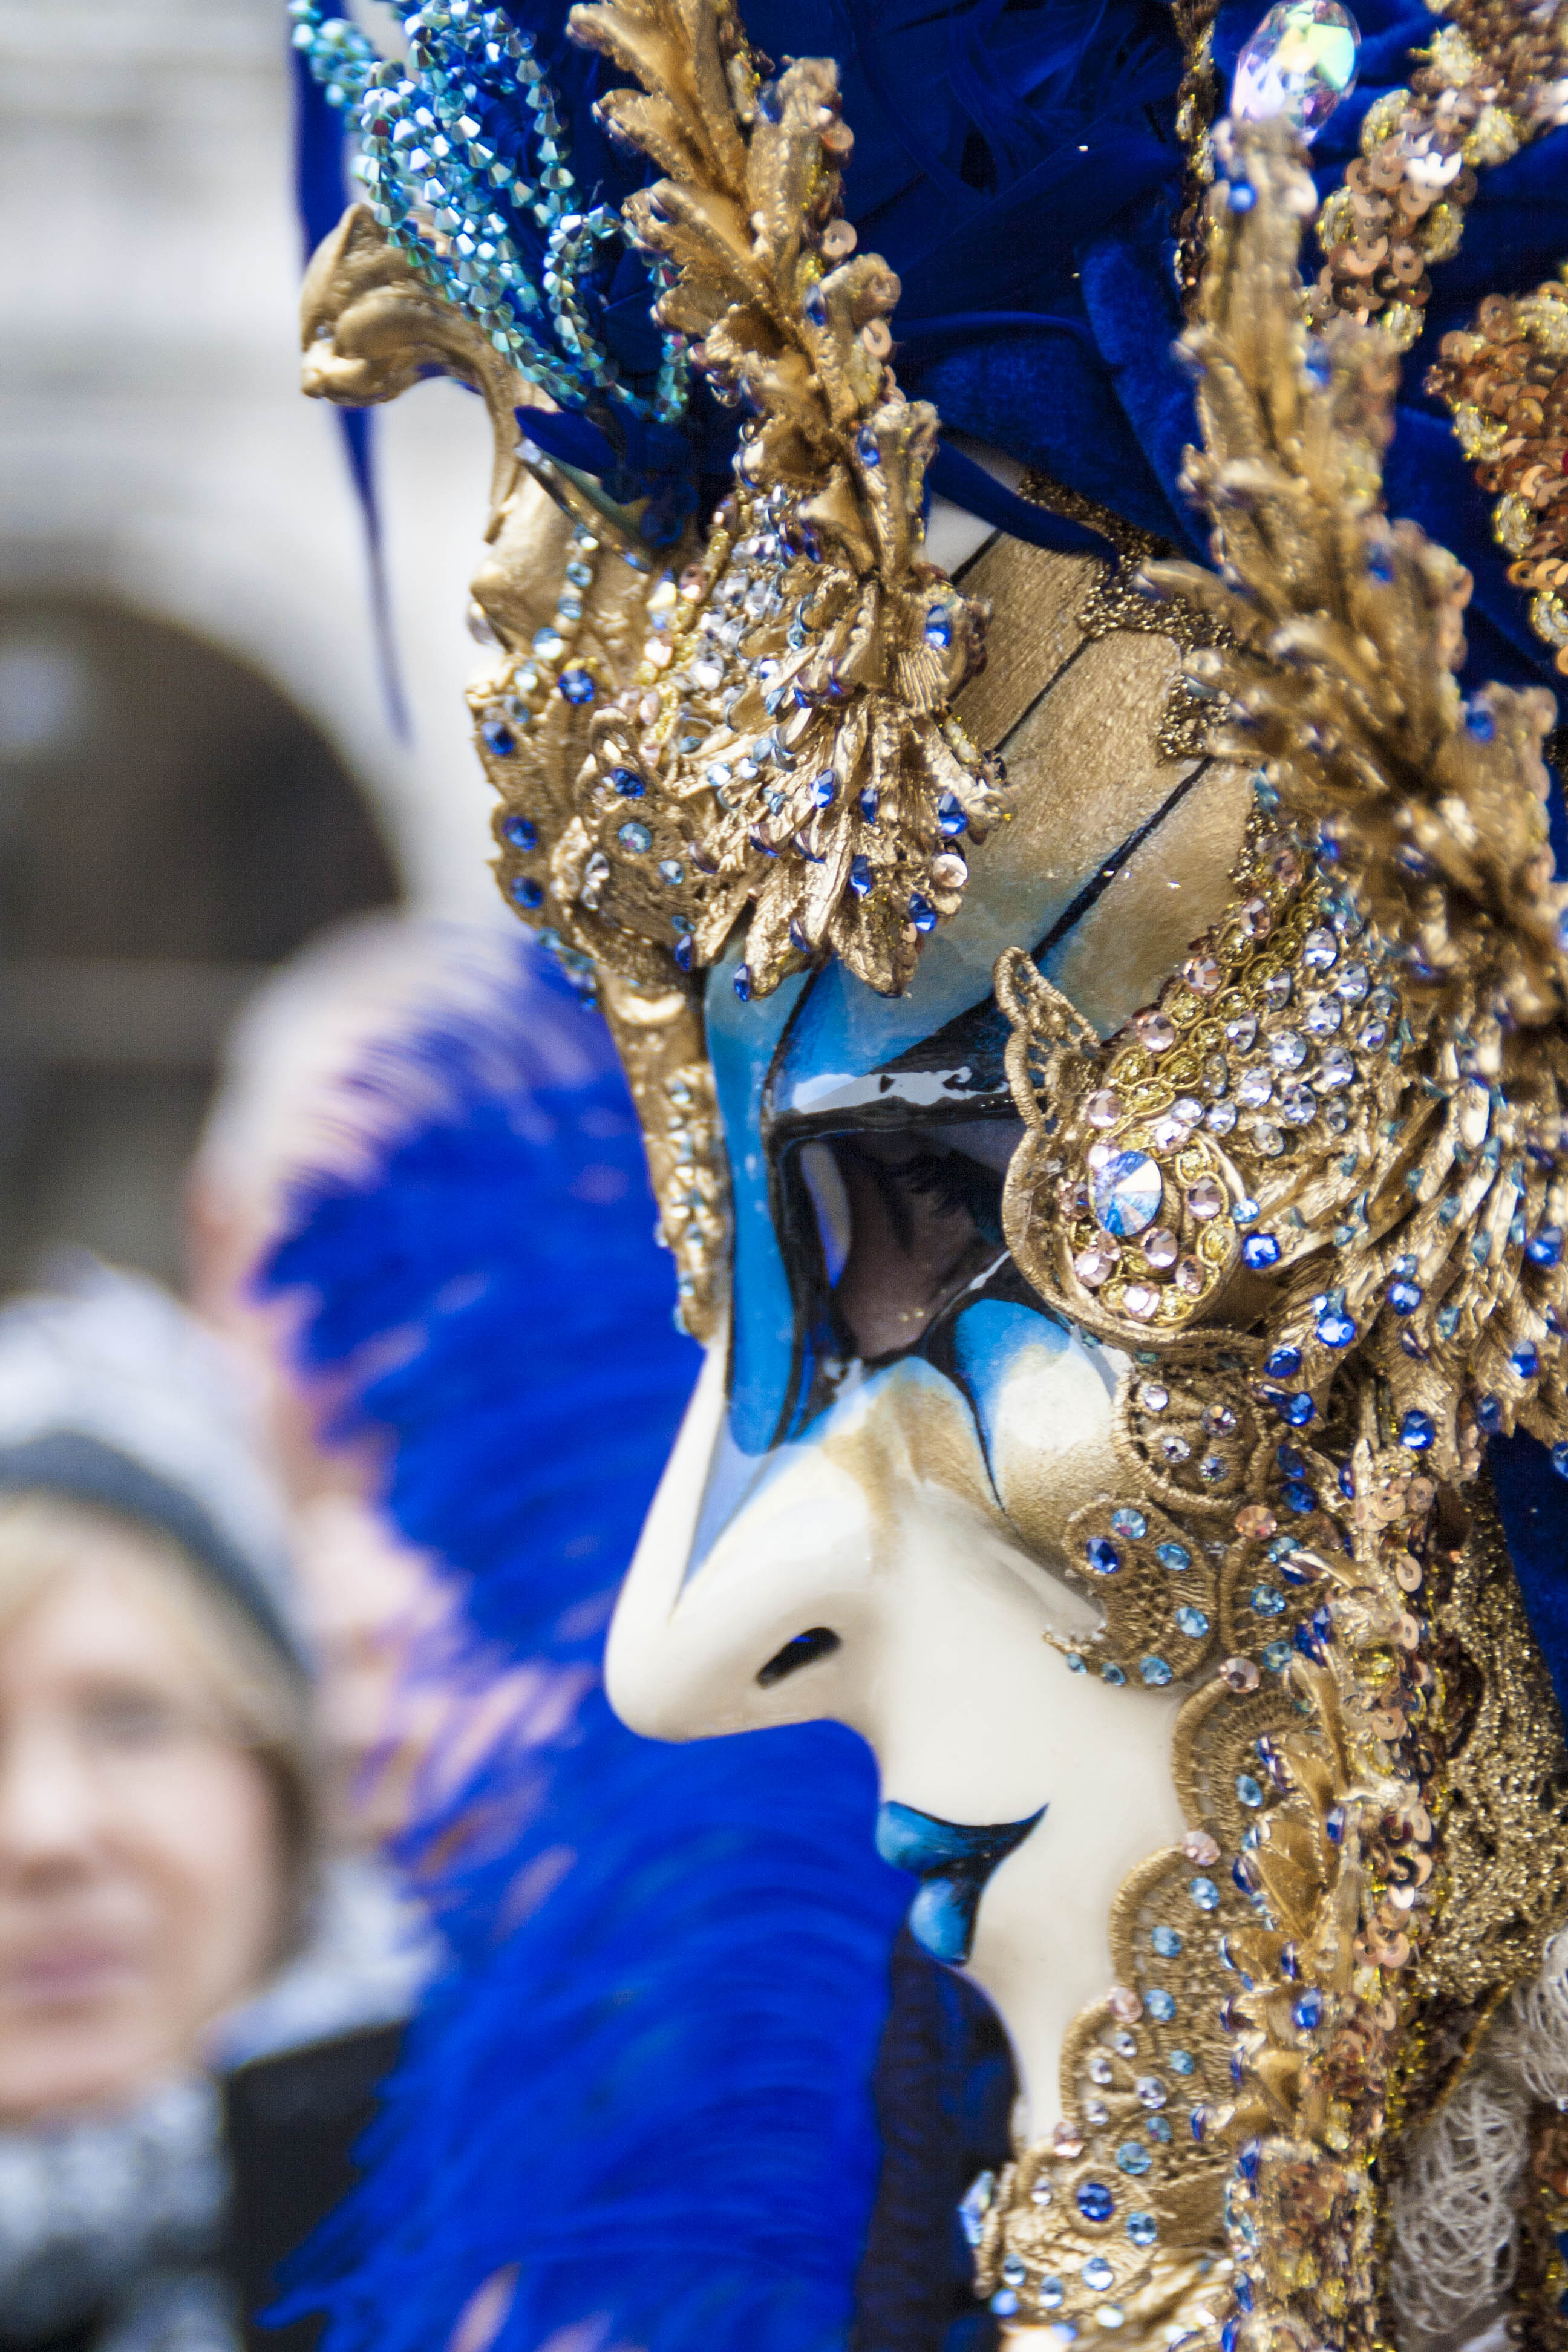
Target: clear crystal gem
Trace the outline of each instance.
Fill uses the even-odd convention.
[[[1232,94],[1232,112],[1238,121],[1259,121],[1282,114],[1309,142],[1315,137],[1355,83],[1362,38],[1355,19],[1337,0],[1284,0],[1267,14],[1238,56]]]
[[[1112,1154],[1096,1172],[1090,1192],[1094,1214],[1104,1231],[1120,1240],[1134,1236],[1153,1223],[1163,1200],[1163,1183],[1158,1165],[1146,1154],[1131,1150]]]

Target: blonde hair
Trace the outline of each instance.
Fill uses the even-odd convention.
[[[254,1756],[268,1777],[276,1796],[288,1885],[288,1943],[293,1943],[312,1884],[319,1840],[319,1784],[310,1689],[298,1666],[288,1661],[242,1607],[163,1529],[100,1505],[42,1488],[0,1492],[0,1640],[23,1612],[57,1580],[81,1565],[85,1546],[111,1545],[115,1568],[139,1579],[151,1603],[175,1626],[192,1658],[221,1736]]]

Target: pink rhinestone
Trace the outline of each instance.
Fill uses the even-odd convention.
[[[1142,2015],[1142,2001],[1136,1990],[1118,1985],[1112,1989],[1108,1997],[1108,2006],[1111,2015],[1120,2022],[1130,2024],[1137,2022]]]
[[[1225,980],[1225,968],[1214,955],[1205,953],[1191,959],[1183,970],[1183,977],[1194,992],[1205,995],[1212,995],[1219,991]]]
[[[1086,1155],[1087,1165],[1091,1171],[1098,1171],[1115,1156],[1113,1147],[1102,1141],[1090,1145]]]
[[[1085,1115],[1089,1124],[1100,1128],[1110,1128],[1122,1116],[1123,1107],[1121,1097],[1113,1089],[1100,1089],[1089,1097],[1085,1105]]]
[[[1166,1015],[1155,1009],[1141,1013],[1135,1016],[1133,1026],[1141,1043],[1152,1054],[1160,1054],[1169,1049],[1175,1042],[1176,1032],[1173,1024]]]
[[[1261,1681],[1259,1668],[1252,1660],[1236,1656],[1224,1660],[1218,1670],[1219,1678],[1232,1692],[1244,1693],[1256,1689]]]
[[[1197,1221],[1205,1222],[1216,1216],[1225,1206],[1225,1194],[1218,1181],[1211,1177],[1203,1177],[1188,1189],[1185,1197],[1187,1211]]]
[[[1287,848],[1277,855],[1272,862],[1274,874],[1288,887],[1292,886],[1301,878],[1302,867],[1300,858],[1292,849]]]
[[[1085,1286],[1094,1288],[1100,1286],[1115,1270],[1119,1261],[1119,1253],[1107,1243],[1096,1242],[1077,1255],[1073,1263],[1075,1275]]]
[[[1142,1244],[1143,1254],[1147,1264],[1156,1270],[1165,1270],[1174,1264],[1178,1254],[1179,1245],[1175,1235],[1166,1228],[1157,1228],[1143,1237]]]
[[[1220,1847],[1213,1835],[1202,1829],[1186,1832],[1182,1841],[1182,1851],[1188,1861],[1200,1865],[1212,1866],[1220,1858]]]
[[[1053,2150],[1058,2156],[1067,2158],[1074,2158],[1082,2153],[1083,2142],[1080,2135],[1071,2124],[1063,2118],[1054,2126],[1050,2136]]]
[[[1198,1260],[1189,1256],[1181,1260],[1175,1270],[1175,1286],[1187,1297],[1196,1297],[1203,1291],[1205,1278],[1204,1269]]]
[[[1178,1150],[1187,1140],[1187,1125],[1172,1112],[1162,1115],[1153,1124],[1151,1131],[1155,1149],[1167,1151]]]
[[[1237,1512],[1235,1522],[1237,1531],[1245,1538],[1251,1539],[1262,1539],[1273,1536],[1277,1532],[1278,1522],[1273,1513],[1264,1505],[1248,1505]]]
[[[1122,1303],[1126,1313],[1137,1319],[1152,1320],[1159,1308],[1159,1293],[1151,1286],[1137,1283],[1128,1286]]]
[[[1239,909],[1239,920],[1242,930],[1247,938],[1259,940],[1267,937],[1273,929],[1273,917],[1267,899],[1259,896],[1247,899]]]
[[[1068,1179],[1062,1181],[1058,1189],[1058,1203],[1062,1215],[1068,1217],[1080,1217],[1089,1213],[1089,1201],[1087,1186],[1079,1180]]]

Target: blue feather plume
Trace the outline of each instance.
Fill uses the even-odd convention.
[[[534,2352],[560,2327],[598,2319],[604,2342],[674,2352],[823,2352],[844,2343],[879,2162],[870,2089],[894,1937],[909,1887],[873,1856],[874,1769],[858,1740],[826,1725],[681,1748],[637,1741],[613,1719],[595,1677],[604,1624],[695,1370],[695,1350],[671,1328],[671,1269],[650,1240],[654,1213],[635,1121],[604,1030],[521,942],[511,1018],[447,1024],[381,1053],[355,1083],[386,1142],[353,1174],[304,1184],[264,1284],[304,1297],[303,1363],[347,1386],[338,1433],[380,1431],[387,1441],[387,1505],[405,1537],[434,1550],[459,1588],[473,1641],[455,1664],[480,1696],[499,1660],[535,1660],[589,1686],[547,1737],[501,1741],[453,1778],[450,1759],[435,1758],[401,1859],[440,1917],[454,1960],[416,2019],[370,2142],[365,2182],[297,2263],[284,2312],[325,2311],[324,2352],[436,2352],[476,2290],[495,2270],[518,2266],[502,2352]]]

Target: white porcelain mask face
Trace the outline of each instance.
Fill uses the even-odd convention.
[[[1001,1185],[1019,1133],[1003,1067],[1007,1028],[990,990],[997,955],[1020,944],[1106,1034],[1137,1009],[1216,910],[1241,827],[1242,794],[1229,772],[1153,757],[1151,715],[1176,657],[1163,639],[1089,645],[1012,727],[1006,745],[1019,816],[977,855],[964,911],[928,943],[908,994],[881,999],[832,961],[752,1002],[734,992],[743,941],[710,977],[706,1023],[730,1160],[735,1227],[731,1343],[713,1349],[620,1603],[608,1652],[611,1697],[634,1729],[678,1740],[826,1717],[859,1729],[879,1762],[879,1849],[916,1879],[910,1926],[935,1958],[969,1968],[1000,2007],[1042,2116],[1063,2026],[1107,1979],[1109,1901],[1126,1870],[1182,1825],[1168,1775],[1170,1718],[1181,1694],[1137,1694],[1069,1674],[1044,1633],[1089,1631],[1095,1610],[1059,1573],[1067,1520],[1115,1485],[1110,1411],[1123,1359],[1047,1311],[1014,1265],[1001,1234]],[[1113,719],[1089,715],[1110,681],[1106,656],[1117,662],[1125,692]]]

